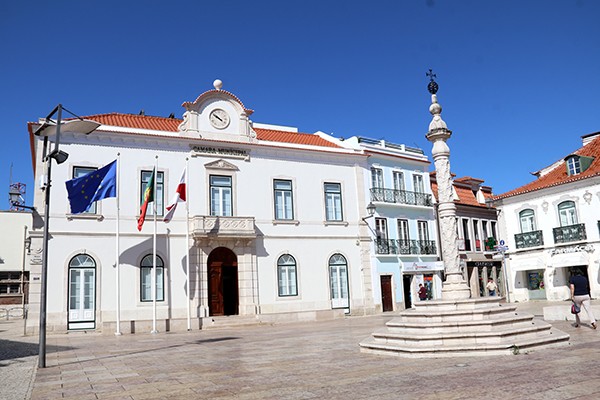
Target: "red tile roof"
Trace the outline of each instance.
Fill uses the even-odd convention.
[[[459,199],[453,201],[457,204],[487,208],[487,204],[482,204],[478,202],[474,193],[470,186],[471,182],[475,182],[479,184],[484,182],[484,180],[470,177],[453,178],[453,183],[454,189]],[[431,182],[431,187],[433,195],[439,202],[438,193],[438,186],[435,172],[430,172]],[[492,197],[491,192],[491,188],[488,186],[480,186],[485,199]],[[468,188],[464,183],[469,184]],[[456,174],[450,174],[454,177]]]
[[[600,176],[600,134],[598,136],[572,154],[588,157],[593,157],[594,159],[588,169],[581,173],[576,175],[568,175],[566,165],[564,159],[557,162],[556,166],[548,172],[540,176],[534,181],[515,189],[496,196],[494,198],[499,199],[511,197],[526,193],[590,178],[596,176]]]
[[[177,132],[182,120],[173,118],[116,113],[111,113],[86,116],[82,118],[93,120],[105,125],[120,127],[144,129],[171,132]],[[259,141],[265,141],[316,146],[334,148],[340,148],[340,147],[316,135],[304,133],[282,131],[271,129],[254,128]]]

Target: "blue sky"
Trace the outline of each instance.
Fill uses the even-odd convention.
[[[246,107],[256,110],[251,119],[257,122],[296,126],[302,132],[323,131],[341,137],[359,135],[420,147],[431,157],[431,144],[424,138],[430,121],[426,71],[431,67],[437,75],[442,116],[454,134],[449,141],[453,173],[483,179],[498,195],[534,180],[533,173],[581,147],[581,136],[600,130],[599,94],[600,90],[600,2],[588,0],[540,1],[518,0],[272,1],[50,1],[4,2],[0,15],[0,92],[3,98],[0,110],[4,142],[0,150],[0,209],[7,209],[11,163],[13,182],[27,183],[27,203],[32,203],[33,177],[26,124],[48,114],[58,102],[79,116],[115,112],[165,116],[183,116],[181,104],[212,88],[214,78],[224,81],[223,88],[237,95]]]

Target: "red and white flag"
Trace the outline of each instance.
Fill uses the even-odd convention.
[[[180,182],[177,187],[175,194],[170,204],[166,207],[167,211],[166,215],[164,217],[163,221],[168,223],[172,218],[176,209],[178,202],[186,202],[186,169],[184,169],[181,178]]]

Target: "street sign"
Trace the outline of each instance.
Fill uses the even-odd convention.
[[[503,253],[509,250],[508,246],[501,245],[497,245],[499,246],[496,246],[496,250],[501,253]]]
[[[504,240],[500,240],[499,243],[502,247],[503,246],[505,245],[505,241]]]

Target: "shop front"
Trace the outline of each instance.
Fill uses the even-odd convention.
[[[419,289],[419,284],[423,284],[427,292],[427,300],[440,299],[441,293],[444,267],[442,261],[429,262],[406,261],[402,262],[403,284],[404,298],[407,308],[411,307],[413,302],[420,301],[417,293]]]
[[[466,260],[465,279],[467,280],[471,290],[471,297],[473,298],[489,296],[489,291],[486,286],[490,277],[497,286],[496,296],[506,296],[506,289],[505,280],[502,268],[502,261],[485,258],[477,260]]]

